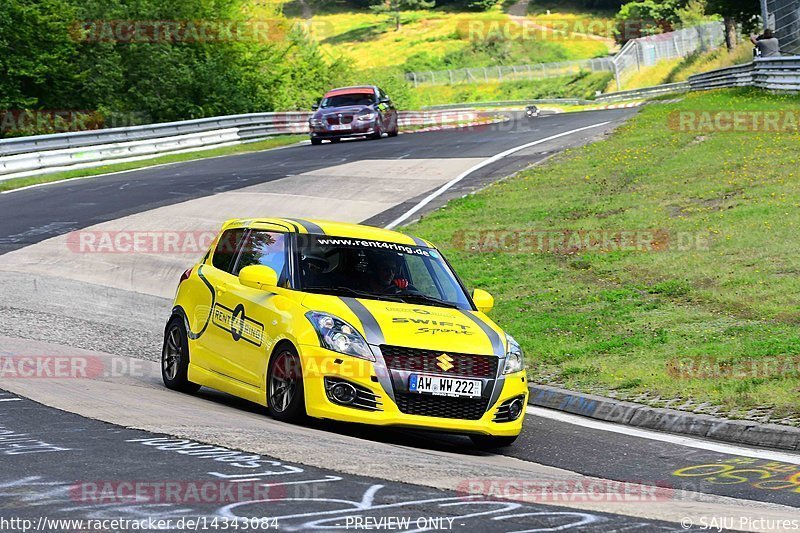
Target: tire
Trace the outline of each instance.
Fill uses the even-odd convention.
[[[484,450],[488,450],[506,447],[514,443],[519,436],[499,436],[471,435],[470,437],[475,447]]]
[[[321,145],[322,144],[322,140],[317,138],[313,138],[309,140],[311,140],[311,144],[315,146]]]
[[[396,127],[393,131],[389,132],[388,135],[390,137],[397,137],[399,134],[399,129]]]
[[[330,142],[334,144],[337,144],[341,142],[341,138],[333,138],[329,140],[331,141]]]
[[[383,135],[382,129],[380,123],[380,121],[378,121],[375,126],[375,130],[371,138],[375,140],[379,140],[382,139],[382,133]]]
[[[179,317],[174,317],[168,322],[165,332],[161,361],[162,378],[165,385],[168,389],[191,394],[197,392],[202,386],[188,381],[188,369],[190,357],[187,336],[183,319]]]
[[[270,416],[281,421],[294,423],[301,422],[306,418],[303,379],[299,356],[292,345],[284,345],[271,356],[267,376],[267,405]]]

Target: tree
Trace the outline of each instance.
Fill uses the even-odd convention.
[[[401,10],[429,9],[435,6],[435,0],[379,0],[369,7],[374,13],[390,15],[390,19],[395,22],[395,30],[399,31],[401,27]]]
[[[648,35],[671,31],[680,21],[680,10],[686,6],[688,0],[636,0],[623,5],[616,17],[616,21],[618,40],[623,43],[629,40]]]
[[[730,52],[737,44],[736,23],[742,24],[745,30],[750,30],[754,29],[754,22],[760,13],[760,3],[752,0],[708,0],[707,7],[710,12],[722,15],[724,20],[726,32],[726,46]]]

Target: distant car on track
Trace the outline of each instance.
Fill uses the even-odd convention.
[[[318,145],[324,140],[336,142],[348,137],[367,137],[380,140],[385,132],[390,138],[399,134],[398,113],[387,93],[375,86],[358,86],[334,89],[325,94],[320,103],[313,107],[314,112],[309,122],[311,144]]]
[[[517,342],[486,316],[495,302],[489,293],[477,289],[470,295],[441,253],[429,242],[392,231],[352,224],[277,218],[228,221],[202,260],[182,275],[165,333],[162,355],[162,378],[167,388],[192,393],[205,385],[266,406],[273,417],[286,422],[309,417],[375,425],[419,428],[469,435],[480,448],[510,445],[520,434],[529,394],[522,352]]]
[[[535,118],[540,116],[540,112],[539,108],[535,105],[530,105],[526,107],[526,116],[529,118]]]

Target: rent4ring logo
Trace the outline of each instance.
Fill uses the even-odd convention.
[[[261,346],[263,342],[264,330],[264,325],[246,316],[243,304],[238,304],[234,310],[218,303],[214,307],[212,318],[214,324],[232,335],[234,341],[243,340],[256,346]]]

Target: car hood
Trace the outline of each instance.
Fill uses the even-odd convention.
[[[367,106],[346,106],[342,107],[332,107],[320,109],[314,113],[313,117],[318,119],[333,115],[341,114],[346,115],[356,115],[366,111],[373,111],[371,107]]]
[[[483,313],[449,308],[368,299],[341,297],[309,293],[302,302],[303,306],[315,311],[331,313],[349,323],[360,331],[370,345],[384,344],[421,349],[480,355],[496,355],[504,358],[506,350],[505,333]]]

